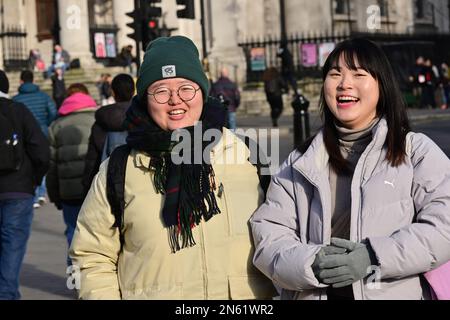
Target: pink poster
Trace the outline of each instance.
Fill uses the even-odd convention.
[[[95,33],[94,35],[95,55],[98,58],[106,58],[105,38],[105,34],[103,33]]]
[[[304,43],[306,44],[301,44],[301,53],[302,65],[305,67],[312,67],[317,65],[317,45],[312,43]]]
[[[329,42],[327,43],[321,43],[319,47],[320,66],[323,67],[324,64],[329,54],[333,51],[335,47],[335,43]]]

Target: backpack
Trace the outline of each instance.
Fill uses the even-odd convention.
[[[125,206],[124,190],[127,162],[131,149],[127,144],[116,147],[110,155],[107,171],[106,190],[107,199],[111,208],[111,213],[115,216],[115,221],[112,227],[119,227],[120,241],[123,245],[123,240],[122,227],[124,210]],[[264,155],[260,150],[258,144],[253,144],[257,146],[256,150],[256,160],[254,154],[250,154],[250,160],[257,163],[251,163],[256,167],[261,187],[264,193],[264,201],[270,183],[271,175],[261,175],[261,169],[270,167]],[[250,143],[250,137],[237,136],[243,140],[251,152]]]
[[[114,131],[115,132],[108,132],[104,145],[104,146],[102,154],[101,161],[102,162],[111,155],[115,148],[116,148],[121,145],[126,144],[126,137],[128,136],[128,132],[126,131],[122,131],[118,132]]]
[[[23,158],[23,153],[22,138],[17,131],[17,122],[13,113],[14,103],[12,102],[8,104],[0,106],[0,172],[5,173],[14,172],[20,170]]]

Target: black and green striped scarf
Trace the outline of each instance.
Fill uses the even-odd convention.
[[[164,131],[151,119],[144,104],[142,105],[136,96],[127,112],[124,124],[128,131],[127,144],[132,148],[146,153],[151,157],[150,168],[155,171],[153,181],[156,191],[165,195],[164,206],[162,210],[163,221],[169,232],[170,246],[173,252],[196,244],[192,232],[192,228],[200,223],[202,218],[207,221],[216,214],[220,213],[216,200],[214,192],[216,188],[214,177],[214,172],[209,160],[202,157],[202,164],[194,164],[193,160],[190,164],[174,164],[171,160],[171,153],[174,147],[178,142],[171,141],[172,131]],[[226,110],[218,100],[210,98],[204,106],[200,120],[202,121],[202,131],[214,128],[222,130],[226,117]],[[186,128],[191,134],[191,156],[199,152],[203,155],[203,150],[211,142],[203,142],[200,150],[196,150],[193,137],[194,126]]]

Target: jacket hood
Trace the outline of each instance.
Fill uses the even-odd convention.
[[[97,104],[95,100],[90,96],[86,94],[82,93],[75,93],[64,100],[58,112],[59,115],[64,116],[76,111],[85,109],[94,108],[98,105]]]
[[[131,103],[131,101],[126,102],[120,102],[110,105],[102,107],[95,112],[95,117],[97,124],[101,126],[105,131],[124,131],[122,124],[125,119],[125,115],[127,110]]]
[[[39,86],[33,83],[24,83],[20,85],[18,90],[20,94],[21,93],[34,93],[39,91]]]

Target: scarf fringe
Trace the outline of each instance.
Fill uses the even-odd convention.
[[[192,229],[200,223],[202,218],[207,221],[220,212],[214,193],[215,189],[215,184],[213,170],[211,165],[200,165],[190,170],[183,167],[184,173],[180,182],[180,195],[178,220],[178,224],[168,228],[171,251],[174,253],[182,249],[193,246],[196,244],[192,231]]]

